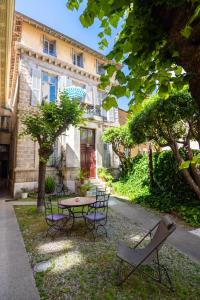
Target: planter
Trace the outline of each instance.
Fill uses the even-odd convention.
[[[86,194],[87,197],[91,197],[92,195],[92,191],[87,191]]]
[[[21,192],[21,198],[24,199],[28,198],[28,193],[27,192],[23,192],[22,194]]]

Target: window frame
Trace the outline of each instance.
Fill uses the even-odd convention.
[[[46,37],[44,37],[43,40],[43,53],[47,54],[48,55],[57,57],[56,56],[56,42],[55,40],[51,40]],[[53,51],[50,51],[51,44],[53,47]],[[46,48],[45,43],[47,43],[47,47]],[[47,48],[47,52],[46,50]]]
[[[79,52],[73,49],[72,52],[72,61],[73,65],[77,66],[81,68],[84,68],[84,54],[83,52]],[[78,58],[80,55],[80,61],[78,64]]]
[[[103,67],[105,66],[103,65],[105,64],[101,63],[100,62],[97,58],[96,61],[96,73],[99,75],[104,75],[105,73],[105,69]],[[101,67],[102,69],[102,71],[98,71],[100,70]]]
[[[41,93],[42,103],[45,103],[46,101],[51,102],[56,102],[57,98],[58,88],[58,76],[54,74],[49,73],[46,71],[42,71],[41,82]],[[48,99],[45,99],[43,96],[43,92],[42,87],[43,89],[43,83],[46,82],[47,82],[48,86]],[[55,88],[55,100],[51,99],[51,86],[54,86]],[[47,80],[44,80],[44,76],[48,76]],[[55,81],[54,83],[50,80],[54,79]]]

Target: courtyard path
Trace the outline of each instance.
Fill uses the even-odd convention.
[[[36,287],[33,275],[24,244],[15,215],[12,205],[8,202],[9,203],[4,202],[3,198],[1,198],[0,205],[0,300],[38,300],[40,299],[38,291]]]
[[[153,213],[153,212],[146,209],[136,204],[130,204],[120,200],[114,197],[111,197],[110,205],[113,210],[127,218],[146,231],[152,228],[155,224],[160,218],[160,216]],[[200,264],[200,237],[191,233],[186,229],[181,226],[177,225],[176,231],[169,237],[168,242],[178,250],[182,253],[186,255],[192,260]]]

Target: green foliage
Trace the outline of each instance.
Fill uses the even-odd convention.
[[[106,129],[103,134],[102,138],[104,142],[109,144],[116,143],[126,148],[131,148],[134,144],[130,131],[127,125],[125,125],[118,127],[114,127]]]
[[[87,176],[87,171],[80,169],[76,177],[76,180],[81,183],[82,183],[86,180]]]
[[[100,179],[105,182],[107,186],[111,186],[111,185],[113,181],[113,177],[107,168],[103,167],[101,167],[97,169],[97,174]]]
[[[114,182],[113,185],[114,190],[117,194],[126,196],[132,201],[134,201],[140,197],[144,197],[150,195],[148,172],[148,160],[147,155],[139,155],[132,159],[132,166],[129,171],[129,173],[125,176],[120,178],[119,182]]]
[[[123,172],[126,172],[129,166],[129,165],[131,158],[131,150],[134,145],[134,143],[128,126],[126,125],[122,125],[124,126],[110,128],[106,129],[103,134],[102,138],[104,142],[112,145],[112,148],[115,153],[119,158],[122,168]]]
[[[153,189],[150,186],[148,174],[148,159],[147,155],[137,155],[132,161],[132,167],[127,175],[119,180],[119,181],[112,184],[115,192],[120,195],[128,197],[131,201],[165,212],[176,212],[190,224],[196,226],[200,225],[200,209],[199,201],[194,193],[186,183],[182,175],[179,171],[178,167],[172,152],[170,151],[164,151],[159,154],[155,153],[153,154],[154,174],[156,185]],[[182,156],[184,156],[184,151],[180,150]]]
[[[49,176],[48,175],[45,179],[45,193],[53,193],[55,190],[55,184],[56,186],[55,179],[53,177]]]
[[[90,182],[91,181],[89,181],[85,183],[81,185],[80,184],[79,191],[80,196],[86,196],[87,191],[91,190],[92,186]]]
[[[187,222],[193,226],[199,227],[200,223],[200,206],[192,207],[194,206],[181,206],[177,208],[178,212],[184,219]]]
[[[177,206],[183,205],[187,206],[193,205],[197,205],[198,201],[194,192],[191,191],[190,187],[186,183],[179,169],[173,154],[171,151],[162,151],[156,158],[155,154],[154,175],[155,179],[158,186],[158,192],[161,192],[165,199],[166,199],[166,203],[162,202],[158,204],[158,209],[166,211],[169,210],[175,210]],[[184,158],[184,153],[183,149],[180,149],[181,156]]]
[[[163,146],[169,145],[171,139],[177,141],[182,140],[187,135],[188,129],[188,123],[195,126],[196,123],[200,116],[197,107],[193,101],[191,95],[186,89],[182,91],[172,91],[172,92],[167,100],[157,94],[151,97],[148,102],[144,103],[143,108],[138,114],[134,114],[129,124],[132,135],[133,140],[137,143],[142,143],[148,140],[152,140],[156,141],[159,145]]]
[[[103,49],[108,46],[108,38],[117,28],[119,33],[115,41],[114,47],[108,55],[108,59],[127,66],[126,72],[115,66],[116,78],[120,84],[113,87],[108,98],[105,101],[105,107],[109,107],[116,104],[115,98],[127,94],[133,96],[130,103],[136,108],[138,104],[154,91],[157,85],[160,96],[167,98],[172,88],[176,87],[180,90],[188,80],[186,75],[182,70],[180,63],[184,61],[179,59],[181,46],[177,44],[173,41],[174,36],[177,35],[182,43],[181,34],[184,39],[188,39],[193,31],[193,27],[197,28],[200,16],[200,6],[198,1],[192,0],[161,0],[147,1],[137,0],[127,1],[123,0],[119,1],[112,1],[100,0],[98,1],[87,1],[87,4],[80,17],[80,21],[84,27],[88,27],[92,25],[95,19],[99,19],[101,31],[98,35],[100,38],[99,47]],[[104,88],[110,84],[110,79],[114,72],[108,69],[101,79],[101,87]],[[78,9],[83,0],[67,0],[68,9]]]

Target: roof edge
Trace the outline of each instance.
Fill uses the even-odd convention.
[[[69,36],[66,35],[40,22],[28,16],[21,13],[22,12],[15,11],[15,15],[18,17],[20,17],[24,20],[23,21],[31,23],[36,26],[39,26],[46,29],[46,31],[50,31],[50,34],[55,35],[56,37],[64,39],[82,50],[86,50],[90,53],[94,54],[95,55],[99,58],[107,62],[109,62],[105,55],[99,52],[84,44],[77,41]]]

